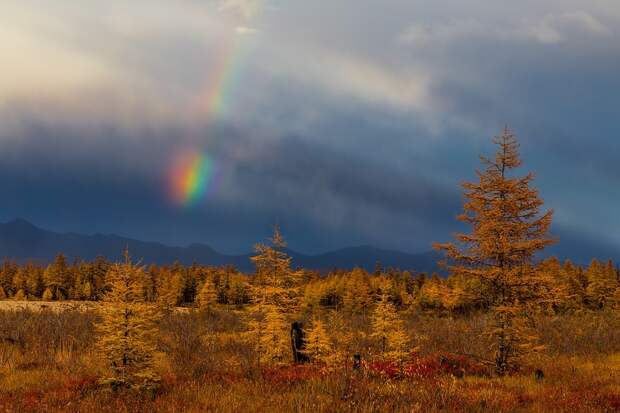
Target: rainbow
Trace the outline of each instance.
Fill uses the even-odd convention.
[[[196,98],[192,100],[190,111],[199,115],[205,120],[207,128],[212,120],[220,117],[225,113],[236,87],[239,83],[238,79],[243,67],[246,45],[244,35],[254,31],[245,27],[236,27],[228,35],[215,55],[217,64],[212,67],[197,94]],[[169,196],[175,204],[185,206],[195,205],[207,195],[217,189],[217,182],[219,174],[216,167],[217,163],[209,154],[194,149],[181,152],[175,155],[168,172]],[[246,14],[246,18],[256,17],[261,8],[261,0],[255,0],[254,7],[250,16]]]
[[[218,54],[217,65],[212,69],[212,73],[205,82],[196,100],[194,110],[200,114],[206,114],[208,121],[223,115],[236,85],[242,66],[239,62],[242,58],[241,50],[242,46],[240,40],[235,36],[228,45],[224,45]]]
[[[215,182],[216,173],[215,162],[208,155],[198,152],[184,152],[177,156],[172,165],[170,175],[169,189],[171,198],[176,204],[183,205],[194,205],[204,197]]]
[[[217,64],[211,69],[206,81],[200,91],[196,100],[194,109],[201,113],[207,113],[207,120],[218,117],[225,113],[235,89],[239,83],[239,79],[242,69],[245,65],[243,63],[248,54],[247,34],[252,34],[256,30],[243,26],[236,26],[228,35],[226,41],[222,42],[217,54]],[[244,12],[246,19],[251,18],[255,20],[262,11],[263,7],[261,0],[254,0],[253,10]]]

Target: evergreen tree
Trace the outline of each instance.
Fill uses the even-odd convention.
[[[109,374],[101,378],[102,383],[110,384],[113,389],[124,387],[143,389],[153,389],[159,379],[154,369],[154,363],[153,359],[156,348],[157,324],[160,316],[154,305],[144,302],[143,285],[145,275],[143,269],[132,264],[129,254],[126,250],[124,262],[112,266],[107,276],[110,289],[104,297],[105,304],[101,308],[101,319],[96,326],[99,334],[98,349],[103,358],[107,360],[110,369]]]
[[[540,301],[543,284],[532,265],[534,254],[554,242],[546,236],[552,220],[552,211],[541,213],[542,200],[538,196],[538,192],[530,186],[533,180],[532,174],[522,177],[511,177],[510,172],[521,165],[518,150],[519,145],[513,134],[506,128],[502,134],[493,140],[499,146],[494,160],[481,157],[486,170],[477,172],[479,182],[463,184],[465,195],[464,213],[457,218],[473,227],[470,234],[456,234],[457,243],[437,244],[436,248],[445,251],[448,259],[454,264],[449,266],[451,273],[478,278],[484,284],[495,321],[493,328],[487,332],[496,338],[496,374],[503,375],[507,372],[512,359],[529,350],[534,350],[530,334],[522,327],[527,324],[518,319],[525,311],[526,303]]]

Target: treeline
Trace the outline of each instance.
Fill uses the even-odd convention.
[[[446,278],[396,269],[378,267],[373,274],[357,267],[351,271],[335,270],[322,277],[317,271],[302,270],[302,304],[305,309],[320,308],[340,309],[355,313],[368,312],[385,293],[399,310],[415,309],[449,315],[467,314],[488,309],[489,305],[485,285],[475,278],[452,275]],[[31,300],[79,300],[100,301],[109,289],[112,263],[101,257],[91,262],[81,261],[68,262],[65,256],[60,253],[52,264],[42,266],[31,263],[21,265],[5,259],[0,268],[0,299]],[[144,268],[144,299],[149,302],[159,302],[168,306],[200,306],[200,292],[213,304],[243,306],[252,303],[252,286],[255,282],[255,274],[244,274],[231,267],[186,266],[176,263],[170,266],[152,265]],[[586,310],[599,310],[620,307],[620,277],[618,269],[612,261],[604,262],[594,260],[587,266],[574,265],[569,259],[563,263],[553,257],[539,263],[535,269],[548,292],[547,310],[558,313]]]

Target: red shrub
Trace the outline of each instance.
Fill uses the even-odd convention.
[[[437,353],[425,356],[420,356],[413,353],[408,360],[403,363],[401,367],[397,362],[383,361],[375,361],[368,364],[368,369],[371,374],[375,374],[389,378],[394,378],[405,377],[412,378],[427,379],[443,375],[451,375],[459,377],[466,375],[484,376],[488,375],[488,369],[483,365],[472,358],[465,356],[446,353]]]
[[[403,371],[401,371],[401,367],[398,363],[389,361],[374,361],[367,364],[368,371],[372,374],[374,374],[391,379],[401,377],[404,370],[404,365],[403,367]]]
[[[274,384],[284,384],[305,381],[326,376],[326,370],[320,366],[314,365],[288,365],[274,368],[264,368],[262,371],[263,378],[267,381]]]
[[[482,364],[469,356],[446,353],[437,353],[421,357],[413,354],[410,360],[406,365],[405,372],[408,377],[415,377],[426,378],[441,375],[452,375],[457,377],[461,377],[467,375],[480,376],[484,376],[488,375],[488,369]]]
[[[97,378],[94,376],[68,376],[64,381],[62,386],[65,391],[77,393],[83,395],[97,387]]]

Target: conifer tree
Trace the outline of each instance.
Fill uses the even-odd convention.
[[[68,282],[69,276],[69,269],[64,254],[58,254],[55,259],[54,263],[50,264],[46,269],[43,276],[45,285],[46,287],[51,289],[54,294],[56,299],[61,300],[65,299],[67,296],[69,288]]]
[[[93,291],[92,284],[88,281],[83,284],[83,285],[81,289],[81,295],[84,300],[92,300],[93,298]]]
[[[306,332],[306,344],[305,353],[309,356],[312,361],[324,364],[328,366],[334,364],[335,356],[333,345],[322,321],[317,316],[313,321],[311,327]]]
[[[334,350],[334,359],[337,364],[346,364],[350,359],[353,353],[354,341],[359,342],[358,338],[361,333],[359,330],[354,332],[351,328],[350,324],[344,318],[343,312],[334,310],[329,312],[327,319],[327,329],[329,333]]]
[[[13,278],[12,286],[13,291],[21,291],[24,296],[26,295],[27,281],[26,267],[20,267],[16,272]]]
[[[14,291],[12,288],[13,279],[18,269],[17,263],[4,259],[2,265],[0,269],[0,284],[5,292],[6,296],[10,296]]]
[[[256,267],[256,273],[252,287],[252,304],[249,308],[247,323],[247,336],[257,352],[259,362],[276,362],[286,360],[286,354],[290,352],[289,318],[299,310],[300,282],[300,273],[290,269],[291,259],[283,250],[287,245],[276,225],[270,245],[258,244],[255,248],[257,255],[251,258]]]
[[[556,308],[556,312],[573,312],[582,310],[585,298],[585,290],[578,278],[578,270],[568,259],[562,266],[559,272],[559,276],[552,278],[552,286],[550,290],[550,300]],[[548,271],[548,268],[543,268],[542,271]]]
[[[276,305],[256,303],[251,306],[248,315],[246,322],[247,329],[245,334],[249,343],[250,343],[257,355],[257,360],[259,364],[268,364],[281,362],[285,360],[287,355],[290,351],[290,343],[289,326],[281,310]]]
[[[503,375],[508,371],[511,362],[523,352],[535,349],[531,335],[525,328],[526,323],[519,320],[527,303],[540,302],[543,284],[535,272],[532,263],[535,254],[554,242],[547,234],[552,218],[552,211],[541,213],[542,200],[531,186],[534,177],[531,173],[523,177],[512,177],[511,172],[522,164],[518,151],[519,145],[514,135],[507,128],[493,142],[499,147],[494,160],[481,157],[485,170],[477,172],[478,182],[462,184],[465,190],[464,213],[457,219],[471,225],[471,233],[455,234],[457,243],[436,244],[436,248],[444,251],[451,264],[449,268],[452,273],[479,279],[483,285],[495,320],[494,326],[488,333],[496,338],[495,367],[497,375]]]
[[[619,286],[617,274],[612,262],[611,261],[604,265],[597,260],[593,260],[585,274],[588,280],[588,285],[586,291],[586,298],[589,305],[592,309],[600,310],[606,306],[608,299]]]
[[[390,303],[387,294],[383,294],[379,302],[378,302],[372,315],[372,330],[371,337],[375,339],[379,342],[382,356],[387,359],[402,362],[407,357],[408,338],[404,328],[403,321],[399,316],[394,305]]]
[[[50,287],[46,288],[42,296],[42,299],[45,301],[52,301],[54,297],[54,295],[51,289]]]
[[[370,288],[368,284],[368,276],[366,272],[359,268],[354,268],[348,276],[344,286],[345,290],[342,298],[345,311],[355,314],[363,314],[371,305],[372,301]]]
[[[259,300],[267,304],[272,304],[277,306],[283,313],[288,315],[295,314],[299,309],[299,300],[301,293],[300,289],[301,279],[301,272],[291,270],[291,258],[284,250],[287,246],[278,226],[275,226],[273,235],[270,239],[270,245],[261,243],[255,246],[256,255],[250,258],[256,267],[256,275],[254,281],[254,300]]]
[[[218,298],[218,294],[213,281],[211,278],[207,278],[204,283],[197,297],[197,303],[200,309],[212,309],[217,303]]]
[[[43,283],[42,272],[40,268],[36,266],[31,263],[27,263],[25,268],[26,280],[26,289],[28,292],[28,294],[34,297],[40,297],[43,291]]]
[[[13,299],[17,301],[22,301],[27,299],[26,294],[24,290],[25,289],[19,289],[15,295],[14,295]]]
[[[231,288],[230,303],[237,305],[241,305],[247,303],[249,299],[248,286],[245,276],[241,276],[237,275],[231,281]]]
[[[609,307],[615,310],[619,310],[620,308],[620,287],[617,287],[613,292],[608,298],[608,303]]]
[[[183,283],[182,276],[180,272],[171,273],[171,272],[167,270],[160,273],[160,282],[157,289],[157,304],[165,311],[171,311],[179,304],[182,297],[183,287]]]
[[[109,384],[115,389],[122,387],[151,390],[155,387],[159,379],[154,369],[153,359],[156,347],[157,324],[160,316],[155,306],[144,301],[143,290],[144,273],[143,268],[135,266],[131,261],[129,253],[125,251],[125,258],[123,263],[116,264],[111,267],[107,277],[110,289],[106,294],[104,298],[105,305],[101,306],[101,319],[96,326],[99,334],[98,349],[102,357],[107,361],[110,373],[100,379],[102,383]]]

